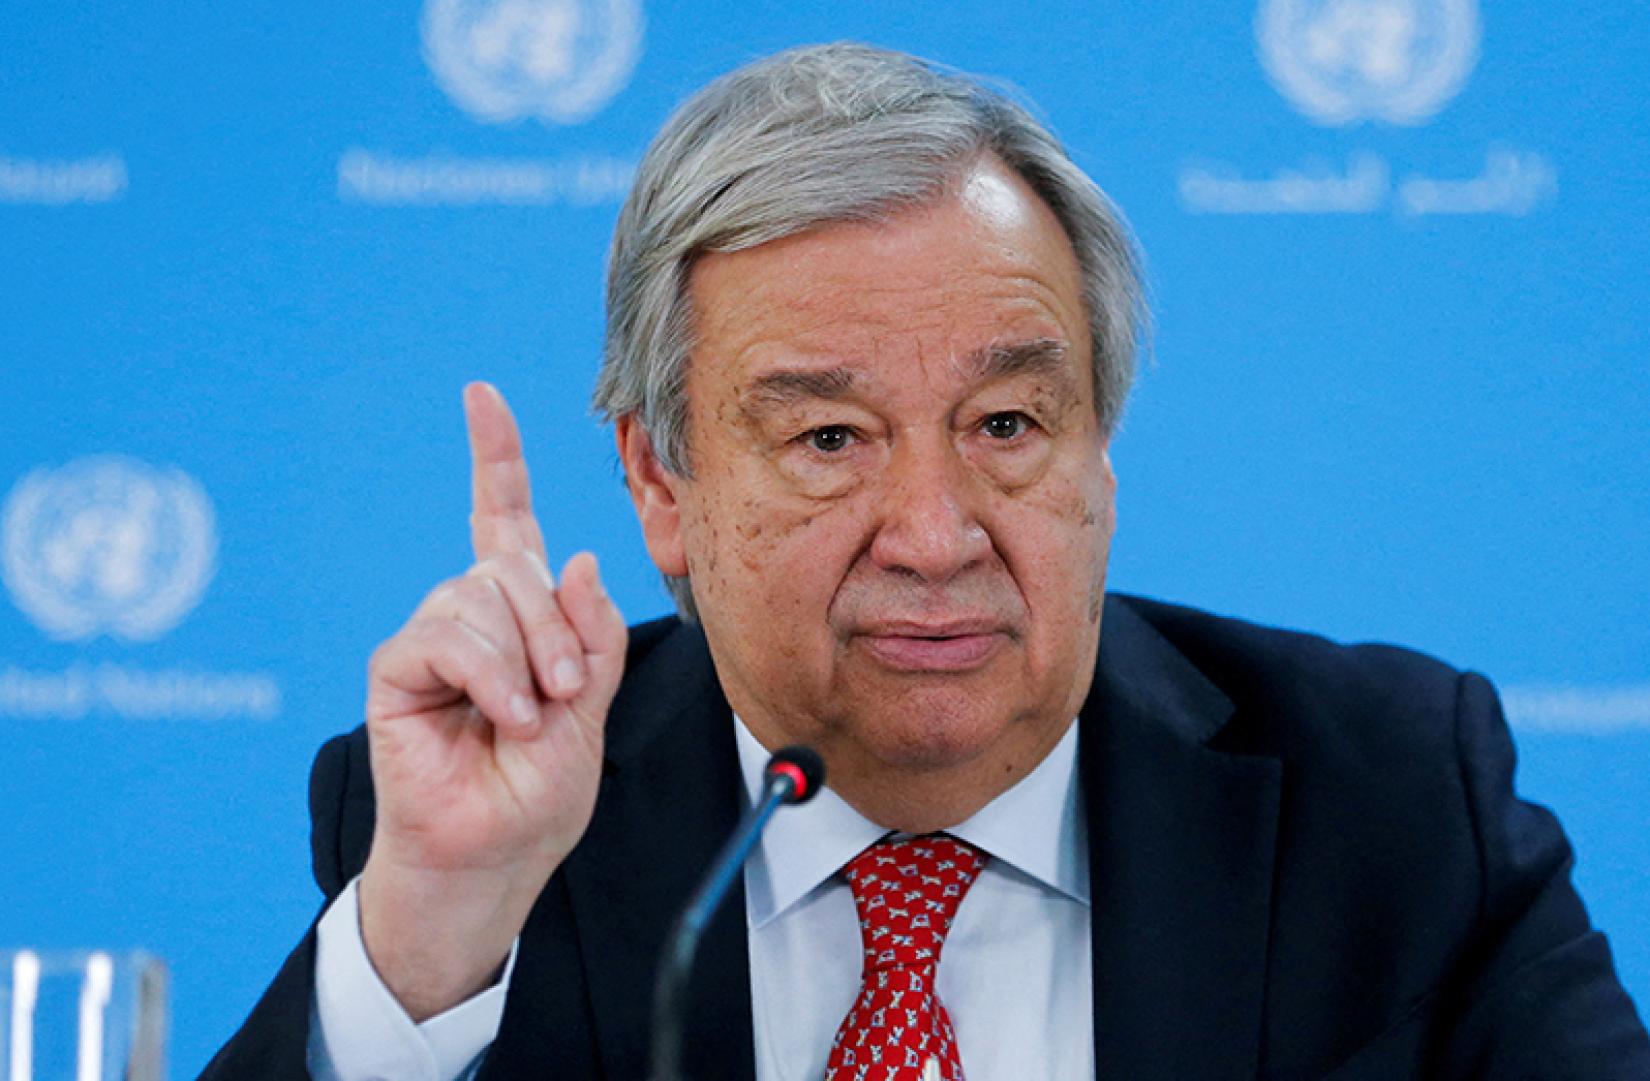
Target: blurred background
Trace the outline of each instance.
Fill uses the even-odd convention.
[[[711,77],[782,46],[848,37],[910,51],[1017,86],[1123,209],[1144,248],[1157,319],[1153,353],[1114,449],[1121,487],[1113,586],[1348,640],[1393,640],[1488,673],[1503,690],[1521,754],[1521,790],[1558,811],[1578,849],[1577,879],[1641,1008],[1650,1001],[1650,372],[1649,8],[1631,0],[1577,6],[1512,0],[1296,0],[890,4],[851,0],[673,4],[652,0],[418,0],[345,7],[316,0],[112,4],[3,0],[0,35],[0,947],[148,949],[172,966],[172,1075],[192,1076],[235,1028],[318,909],[307,860],[306,769],[319,742],[360,722],[366,658],[435,582],[467,566],[467,472],[459,389],[470,378],[496,381],[518,410],[553,560],[592,547],[632,622],[667,611],[623,492],[610,439],[586,409],[601,345],[604,249],[634,162],[671,107]]]

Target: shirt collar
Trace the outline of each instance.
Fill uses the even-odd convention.
[[[1088,853],[1080,790],[1076,775],[1077,725],[1074,721],[1049,755],[1028,775],[966,821],[945,831],[990,853],[997,867],[1031,880],[1085,905],[1089,903]],[[889,832],[867,819],[827,786],[810,803],[784,809],[772,818],[745,872],[749,925],[757,929],[805,899],[853,857]],[[763,772],[770,755],[735,714],[736,738],[748,807],[758,799],[763,787]]]

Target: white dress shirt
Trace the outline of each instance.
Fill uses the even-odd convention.
[[[937,967],[937,988],[955,1026],[961,1059],[969,1081],[1021,1081],[1028,1077],[1093,1077],[1092,996],[1087,839],[1076,767],[1076,723],[1033,773],[949,833],[982,849],[991,857],[959,909]],[[820,1081],[833,1036],[859,993],[862,962],[859,925],[850,887],[837,873],[848,860],[887,834],[826,788],[808,804],[776,814],[744,870],[757,1081]],[[310,1071],[317,1081],[448,1081],[471,1075],[497,1031],[515,955],[497,985],[443,1014],[415,1025],[378,978],[362,945],[354,882],[320,920],[309,1052]],[[739,757],[748,801],[758,798],[768,754],[736,717]]]

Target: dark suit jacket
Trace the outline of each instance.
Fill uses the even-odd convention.
[[[1080,764],[1091,848],[1094,1038],[1099,1078],[1386,1080],[1406,1078],[1650,1079],[1650,1043],[1569,880],[1571,853],[1552,815],[1512,795],[1513,748],[1492,688],[1482,678],[1388,646],[1348,647],[1133,598],[1108,599],[1096,680],[1080,717]],[[640,1079],[646,1075],[651,979],[668,925],[741,810],[741,791],[732,724],[701,633],[670,618],[635,628],[624,682],[610,716],[606,765],[594,819],[582,843],[550,881],[526,925],[499,1037],[486,1058],[482,1078]],[[742,892],[712,925],[700,954],[685,1057],[692,1076],[750,1081],[755,1071]],[[315,877],[330,899],[364,865],[375,813],[365,737],[361,731],[328,742],[316,760],[311,789]],[[204,1077],[303,1078],[314,950],[312,930]]]

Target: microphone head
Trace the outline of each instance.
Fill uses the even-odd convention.
[[[765,776],[769,778],[784,777],[791,781],[791,791],[785,802],[791,804],[801,804],[811,799],[824,784],[825,768],[822,758],[812,748],[801,745],[791,745],[781,749],[773,755],[765,769]]]

